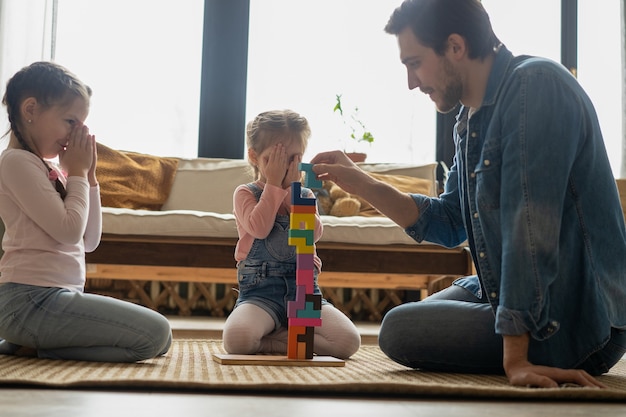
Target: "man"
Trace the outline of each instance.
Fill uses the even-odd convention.
[[[569,382],[591,387],[604,387],[592,375],[604,374],[625,354],[626,343],[626,231],[615,182],[609,164],[594,107],[574,77],[564,67],[549,60],[525,56],[514,57],[493,33],[489,19],[479,0],[406,0],[392,15],[385,30],[397,36],[402,64],[406,65],[409,87],[427,93],[440,112],[450,112],[460,104],[454,135],[456,154],[443,194],[437,198],[405,194],[368,176],[339,152],[320,153],[312,161],[319,178],[330,179],[349,192],[360,195],[402,227],[418,242],[424,240],[452,247],[468,241],[478,275],[457,280],[453,286],[418,302],[405,304],[392,309],[382,321],[379,339],[380,347],[391,359],[410,367],[436,371],[505,373],[512,385],[552,387]]]

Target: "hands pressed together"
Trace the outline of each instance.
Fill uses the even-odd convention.
[[[87,126],[81,123],[76,123],[71,130],[66,147],[59,155],[59,161],[64,170],[65,169],[69,176],[78,176],[87,177],[91,186],[97,185],[96,173],[97,155],[97,151],[95,135],[91,135]]]

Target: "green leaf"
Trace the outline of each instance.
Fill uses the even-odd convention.
[[[336,97],[336,103],[334,107],[333,112],[339,111],[340,115],[344,116],[343,115],[343,111],[341,101],[341,94],[337,94]]]
[[[367,142],[371,144],[374,140],[374,138],[370,131],[369,133],[368,131],[364,132],[362,138],[359,140]]]

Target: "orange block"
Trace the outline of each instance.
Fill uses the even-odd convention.
[[[290,359],[302,359],[305,357],[300,357],[299,355],[300,347],[299,349],[298,335],[306,335],[306,326],[288,326],[288,338],[287,357]]]
[[[291,208],[291,213],[311,213],[315,214],[316,212],[316,205],[292,205]]]

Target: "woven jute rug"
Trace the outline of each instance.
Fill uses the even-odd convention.
[[[626,361],[622,360],[609,374],[598,377],[609,389],[588,389],[572,386],[553,389],[542,389],[511,387],[504,376],[433,373],[408,369],[389,360],[375,345],[365,345],[342,367],[309,367],[253,365],[221,365],[213,360],[211,355],[225,353],[219,340],[176,340],[170,350],[165,356],[134,364],[120,364],[51,360],[13,356],[0,356],[0,386],[32,386],[61,388],[130,389],[224,392],[314,393],[367,396],[454,397],[459,398],[528,399],[607,401],[626,401]]]

